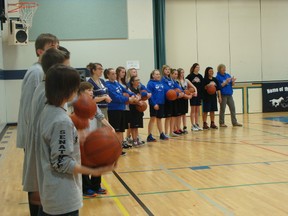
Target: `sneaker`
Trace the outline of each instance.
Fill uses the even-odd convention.
[[[146,142],[144,140],[143,141],[139,135],[137,138],[137,139],[141,144],[145,144]]]
[[[199,124],[196,124],[196,126],[200,132],[201,131],[204,129],[200,127]]]
[[[172,133],[179,135],[181,135],[183,133],[178,130],[176,131],[175,131]]]
[[[129,145],[127,141],[123,141],[122,143],[122,147],[125,149],[128,149],[132,147],[130,144]]]
[[[180,129],[178,131],[182,134],[184,134],[184,131]]]
[[[94,190],[88,189],[87,191],[83,192],[83,197],[90,198],[96,197],[97,195],[97,194]]]
[[[103,188],[100,187],[96,192],[96,194],[107,194],[107,190]]]
[[[208,130],[209,128],[208,124],[205,122],[204,121],[203,128],[204,130]]]
[[[125,141],[129,144],[132,144],[133,143],[133,139],[130,137],[126,137]]]
[[[213,129],[218,129],[218,127],[214,124],[216,123],[212,122],[211,123],[210,127]]]
[[[164,133],[161,133],[160,136],[160,140],[169,140],[169,136],[168,138]]]
[[[223,123],[224,124],[220,124],[220,127],[229,127],[227,125]]]
[[[127,152],[122,151],[121,156],[126,156],[127,154]]]
[[[142,144],[137,140],[135,141],[133,141],[133,147],[135,147],[136,148],[142,146],[140,145],[144,145]]]
[[[237,122],[236,124],[233,124],[233,127],[242,127],[243,125]]]
[[[191,129],[191,131],[199,131],[198,127],[195,125],[193,125]]]
[[[170,135],[170,137],[179,137],[181,135],[174,133],[176,132],[172,132]]]
[[[184,134],[188,134],[188,131],[186,126],[182,128],[184,129],[183,130]]]
[[[151,133],[147,138],[147,142],[156,142],[157,141],[152,135]]]

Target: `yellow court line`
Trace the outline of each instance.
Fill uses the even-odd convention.
[[[120,201],[117,197],[113,197],[112,199],[114,200],[118,208],[122,214],[122,215],[126,216],[130,216],[130,215],[127,210]],[[115,196],[115,194],[110,187],[104,178],[102,176],[102,182],[104,186],[107,190],[108,192],[111,196]]]

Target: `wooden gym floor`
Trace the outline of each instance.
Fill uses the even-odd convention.
[[[152,143],[140,148],[129,150],[127,156],[121,157],[118,168],[115,173],[106,174],[103,178],[103,186],[110,191],[108,195],[84,200],[84,206],[81,210],[81,215],[87,216],[102,215],[185,215],[208,216],[229,215],[253,216],[258,215],[277,216],[288,215],[288,113],[277,113],[272,114],[260,114],[238,115],[239,122],[244,122],[244,128],[229,128],[190,133],[180,138],[165,141]],[[16,215],[29,215],[26,194],[22,192],[21,183],[23,152],[15,147],[17,127],[9,127],[0,143],[0,194],[1,200],[0,205],[1,215],[5,216]],[[147,134],[146,130],[141,130],[141,135],[144,139]],[[227,116],[227,124],[231,117]],[[146,127],[148,122],[145,120]]]

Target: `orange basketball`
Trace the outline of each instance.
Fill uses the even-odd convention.
[[[195,91],[196,90],[192,87],[188,88],[188,89],[192,95]]]
[[[145,90],[141,90],[140,94],[141,92],[141,100],[145,101],[146,100],[148,99],[148,92]]]
[[[84,149],[83,145],[80,145],[81,159],[81,165],[83,165],[89,167],[94,167],[95,165],[89,161],[88,161],[84,151]]]
[[[211,95],[214,95],[216,93],[216,89],[215,85],[208,85],[206,89],[207,93]]]
[[[178,88],[173,89],[178,93],[179,93],[183,92]]]
[[[187,89],[183,91],[185,92],[184,93],[187,95],[191,95],[192,93]]]
[[[70,115],[70,117],[76,128],[76,129],[80,130],[85,129],[89,127],[89,119],[85,118],[84,119],[79,117],[74,113]]]
[[[96,104],[90,96],[86,94],[81,94],[78,98],[73,104],[75,114],[81,118],[92,118],[96,114],[97,108]]]
[[[145,102],[143,102],[141,103],[137,105],[136,104],[136,109],[140,112],[144,112],[147,108],[147,103]]]
[[[97,167],[111,165],[116,162],[121,154],[122,150],[122,146],[115,133],[109,128],[105,127],[101,127],[94,131],[89,134],[86,139],[84,143],[84,152],[85,160],[91,164],[95,167]]]
[[[175,90],[171,89],[169,90],[168,90],[166,94],[166,98],[171,101],[173,101],[177,99],[177,94]]]

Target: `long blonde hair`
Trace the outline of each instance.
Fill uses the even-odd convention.
[[[136,70],[138,74],[138,72],[136,68],[130,68],[127,70],[126,77],[126,83],[129,83],[131,78],[131,72],[132,70]]]

